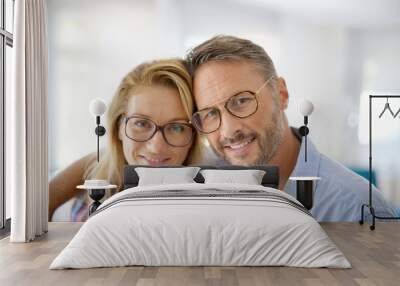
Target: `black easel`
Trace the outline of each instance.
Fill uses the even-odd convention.
[[[364,222],[364,207],[368,207],[372,216],[372,224],[370,227],[371,231],[375,229],[375,219],[388,220],[399,220],[400,218],[400,217],[383,217],[375,215],[375,210],[372,205],[372,99],[375,98],[400,98],[400,95],[369,95],[369,204],[363,204],[361,207],[361,220],[358,222],[362,225]]]

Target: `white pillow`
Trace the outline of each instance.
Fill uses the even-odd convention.
[[[262,179],[266,172],[262,170],[252,170],[254,169],[246,170],[227,170],[211,169],[208,169],[200,171],[205,180],[205,183],[229,183],[242,184],[257,185],[261,185]]]
[[[193,179],[195,178],[200,168],[198,167],[167,168],[154,168],[138,167],[134,169],[138,175],[139,179],[138,186],[152,185],[175,184],[191,183],[195,183]]]

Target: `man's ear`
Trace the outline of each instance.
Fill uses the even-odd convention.
[[[289,100],[289,96],[285,80],[281,77],[278,77],[277,82],[277,86],[280,98],[280,105],[282,110],[285,110],[288,106]]]

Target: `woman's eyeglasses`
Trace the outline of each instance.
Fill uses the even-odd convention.
[[[144,142],[150,140],[154,136],[157,131],[161,131],[164,139],[168,144],[174,147],[185,147],[191,143],[194,135],[194,129],[192,125],[188,123],[176,122],[171,122],[161,126],[157,125],[156,123],[149,119],[138,116],[132,116],[124,118],[125,124],[125,133],[128,138],[137,142]]]
[[[266,80],[260,88],[256,92],[248,91],[244,91],[234,95],[227,100],[224,105],[225,109],[232,115],[239,118],[245,118],[250,116],[254,114],[258,109],[258,101],[257,97],[260,92],[270,81],[275,76],[271,76],[268,80]],[[192,122],[198,131],[202,133],[208,134],[218,130],[221,124],[221,112],[218,108],[214,107],[209,107],[196,112],[192,116]]]

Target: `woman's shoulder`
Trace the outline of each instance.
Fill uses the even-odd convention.
[[[59,177],[63,177],[77,173],[81,174],[91,165],[95,162],[96,158],[96,153],[94,152],[86,155],[78,159],[77,159],[61,170],[55,175],[55,178]]]

